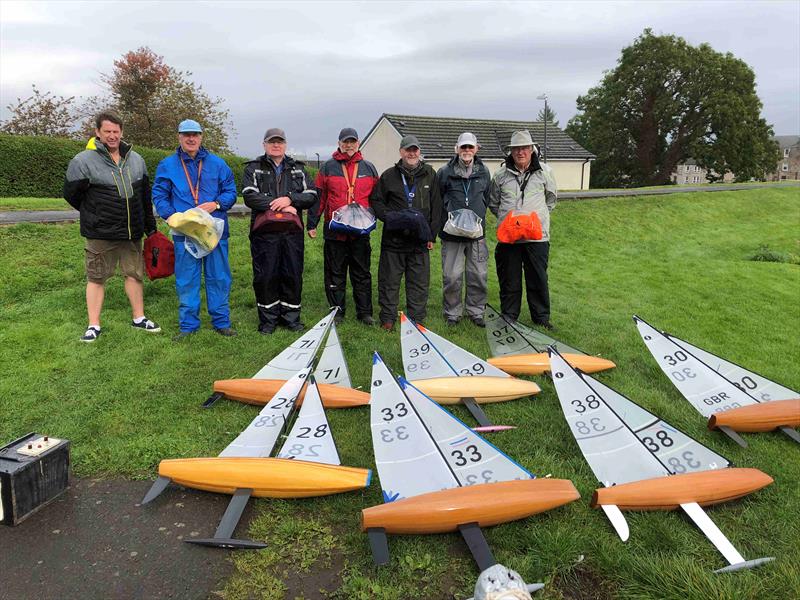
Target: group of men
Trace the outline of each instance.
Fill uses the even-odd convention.
[[[475,135],[466,131],[458,137],[453,158],[437,172],[423,160],[421,144],[413,134],[401,138],[398,162],[379,175],[374,165],[362,157],[357,130],[342,128],[333,157],[322,165],[313,183],[303,163],[287,155],[287,139],[283,129],[269,128],[263,139],[264,154],[245,164],[241,193],[251,212],[249,236],[259,333],[271,334],[280,326],[299,332],[305,327],[300,318],[304,263],[304,230],[313,239],[322,220],[324,244],[324,283],[328,305],[339,307],[338,322],[345,318],[347,277],[349,272],[356,317],[364,325],[375,325],[373,317],[370,232],[331,227],[346,206],[356,204],[383,222],[378,273],[379,323],[384,330],[394,330],[403,278],[409,317],[419,324],[426,319],[430,282],[430,254],[438,237],[441,241],[444,318],[454,326],[465,316],[481,328],[488,294],[488,249],[485,238],[485,219],[487,208],[501,221],[519,214],[535,214],[541,224],[542,236],[498,243],[495,251],[502,314],[516,320],[520,315],[523,278],[532,322],[551,329],[547,275],[550,213],[558,197],[551,169],[538,159],[538,150],[527,131],[514,132],[506,160],[493,176],[478,155],[480,146]],[[200,329],[200,287],[204,278],[208,310],[214,330],[224,336],[236,336],[230,317],[231,274],[228,257],[228,212],[238,199],[234,175],[226,162],[203,147],[203,126],[191,119],[179,123],[177,151],[159,162],[152,191],[143,159],[122,140],[122,121],[114,112],[104,112],[95,117],[96,132],[85,149],[69,163],[63,196],[80,212],[81,235],[86,238],[87,308],[89,323],[81,341],[94,342],[100,335],[105,282],[120,265],[132,311],[132,327],[155,333],[161,328],[144,315],[142,238],[157,232],[152,206],[165,221],[174,213],[198,208],[225,222],[219,245],[200,259],[184,247],[184,237],[173,231],[176,288],[179,300],[179,332],[173,339],[184,339]],[[466,214],[469,227],[457,225]]]

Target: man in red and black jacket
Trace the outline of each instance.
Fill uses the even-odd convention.
[[[309,211],[308,233],[311,238],[316,237],[316,225],[324,214],[324,274],[326,295],[330,306],[338,306],[337,323],[344,319],[347,275],[349,270],[358,320],[367,325],[374,325],[371,286],[371,249],[369,235],[351,235],[331,231],[329,224],[334,212],[353,202],[369,209],[369,197],[378,180],[377,170],[371,162],[364,160],[359,150],[359,138],[355,129],[345,127],[339,134],[338,150],[333,153],[333,157],[322,165],[316,179],[319,201],[319,209]]]

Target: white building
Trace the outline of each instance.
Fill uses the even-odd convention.
[[[424,160],[436,170],[448,162],[455,154],[455,145],[460,134],[467,131],[475,134],[481,147],[479,156],[493,174],[506,157],[505,150],[514,131],[527,129],[541,149],[554,173],[559,189],[566,190],[589,190],[591,161],[596,157],[582,147],[559,128],[550,123],[547,124],[547,149],[544,143],[545,126],[544,122],[470,119],[383,114],[362,141],[361,151],[365,158],[373,162],[380,173],[398,161],[400,140],[406,135],[414,135],[419,139]]]

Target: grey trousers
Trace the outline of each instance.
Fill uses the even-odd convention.
[[[462,300],[462,287],[466,278],[466,291],[465,300],[467,316],[472,319],[483,318],[484,309],[487,302],[488,290],[487,278],[488,266],[488,249],[485,238],[474,241],[458,241],[442,240],[443,312],[446,319],[460,319],[463,313]]]

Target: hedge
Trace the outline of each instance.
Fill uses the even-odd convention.
[[[85,148],[85,142],[44,136],[20,136],[0,133],[0,197],[62,197],[64,178],[69,162],[74,156]],[[169,151],[135,146],[134,149],[144,158],[152,183],[158,162],[173,151]],[[249,159],[234,155],[221,155],[231,168],[237,180],[237,190],[241,189],[240,182],[243,172],[243,165]],[[308,167],[312,178],[316,173],[316,169]]]

